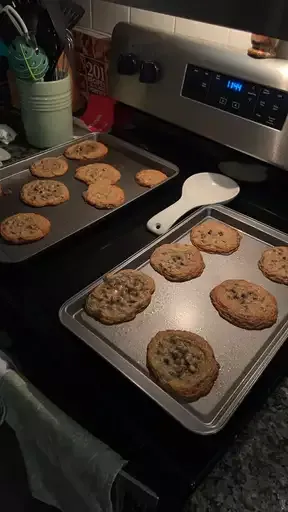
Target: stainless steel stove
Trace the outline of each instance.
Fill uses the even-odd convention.
[[[120,22],[113,31],[110,71],[110,91],[112,96],[124,103],[152,115],[266,162],[288,169],[288,149],[287,145],[288,127],[286,120],[288,109],[288,61],[279,59],[256,60],[239,51],[194,40],[153,31]]]
[[[288,126],[288,69],[287,60],[255,61],[237,51],[164,34],[125,24],[119,24],[113,32],[110,74],[110,92],[117,101],[113,134],[168,160],[179,166],[180,172],[173,190],[167,188],[162,194],[155,195],[154,205],[147,206],[146,219],[179,197],[181,184],[190,175],[201,171],[222,172],[236,179],[242,188],[240,194],[231,204],[231,208],[285,232],[288,228],[287,192],[288,188],[288,147],[286,142]],[[157,473],[157,450],[161,451],[162,455],[169,453],[181,470],[182,482],[189,481],[190,489],[194,488],[227,447],[227,443],[263,403],[267,394],[286,371],[282,361],[287,355],[288,348],[284,345],[235,415],[222,432],[203,441],[182,431],[183,442],[178,439],[174,447],[168,446],[168,441],[172,434],[180,433],[176,425],[167,427],[167,435],[147,434],[146,453],[154,453],[152,474]],[[151,241],[150,235],[146,234],[144,225],[141,231],[142,243]],[[186,452],[182,454],[180,444]]]
[[[19,269],[2,269],[1,280],[2,303],[7,307],[2,319],[19,336],[23,336],[23,326],[29,325],[29,340],[35,338],[34,355],[37,366],[25,344],[21,343],[17,353],[27,376],[44,391],[49,388],[50,398],[85,427],[129,460],[126,470],[141,494],[130,507],[125,501],[124,510],[177,512],[182,510],[186,498],[225,450],[236,434],[262,405],[271,389],[287,370],[287,344],[282,347],[229,422],[218,434],[204,438],[185,429],[119,373],[62,328],[55,313],[65,300],[155,239],[145,228],[147,220],[179,197],[183,181],[191,174],[204,171],[221,172],[233,177],[240,183],[241,192],[229,207],[287,233],[288,223],[287,197],[288,183],[288,158],[285,140],[287,128],[287,66],[285,61],[259,62],[229,50],[182,39],[136,27],[120,24],[115,29],[112,42],[111,93],[118,100],[112,134],[175,164],[180,170],[177,177],[145,198],[134,203],[93,230],[75,236],[52,249]],[[150,502],[139,482],[151,489]],[[4,315],[12,302],[12,318]],[[81,260],[86,262],[78,272]],[[15,322],[15,308],[19,321]],[[53,268],[54,281],[50,276]]]

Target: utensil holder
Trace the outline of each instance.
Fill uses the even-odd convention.
[[[71,97],[71,83],[69,75],[63,79],[49,82],[33,82],[17,80],[17,85],[19,92],[21,103],[21,114],[27,139],[30,144],[38,148],[49,148],[66,142],[73,138],[72,102]]]

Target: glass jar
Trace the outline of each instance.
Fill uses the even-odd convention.
[[[276,58],[276,51],[279,41],[280,40],[268,36],[251,33],[251,40],[252,46],[248,50],[248,55],[252,57],[261,59],[268,58]]]

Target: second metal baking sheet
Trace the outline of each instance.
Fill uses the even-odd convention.
[[[11,190],[9,195],[0,197],[0,221],[12,214],[32,212],[40,214],[48,218],[51,222],[51,232],[41,240],[29,244],[17,245],[10,244],[0,237],[0,262],[20,262],[42,251],[63,239],[77,232],[107,216],[143,195],[149,193],[151,189],[142,187],[135,182],[135,174],[142,169],[161,169],[167,176],[167,181],[177,175],[179,171],[177,167],[162,159],[108,134],[102,134],[98,138],[108,146],[108,154],[102,159],[87,161],[66,160],[69,166],[68,172],[62,176],[53,179],[62,182],[68,187],[70,194],[70,200],[57,206],[48,206],[40,208],[33,208],[23,203],[19,196],[21,188],[24,184],[36,178],[31,175],[29,167],[32,163],[45,157],[62,155],[66,148],[84,139],[82,138],[58,147],[38,154],[28,159],[6,167],[0,173],[0,184],[4,191]],[[112,209],[98,209],[86,203],[81,194],[87,189],[87,185],[74,178],[76,167],[99,161],[115,166],[121,173],[121,180],[116,184],[123,188],[125,195],[125,203],[120,207]],[[88,138],[96,139],[96,134],[89,134]]]
[[[132,321],[120,325],[110,326],[103,325],[87,315],[83,309],[83,304],[88,292],[102,280],[99,280],[68,301],[60,310],[60,318],[66,326],[120,370],[186,427],[195,432],[203,434],[214,433],[221,429],[245,396],[286,338],[288,333],[288,287],[268,280],[258,268],[257,263],[264,249],[272,245],[287,245],[288,236],[224,207],[209,207],[201,209],[169,233],[152,244],[116,269],[137,268],[154,278],[156,288],[150,306]],[[150,377],[146,367],[146,352],[148,343],[157,332],[165,329],[178,329],[192,331],[204,337],[213,347],[216,358],[220,365],[219,377],[209,395],[193,403],[186,404],[170,396],[158,386]],[[191,227],[209,218],[218,219],[240,230],[244,234],[239,250],[231,255],[226,256],[202,253],[206,267],[203,273],[199,278],[183,283],[171,283],[154,271],[150,265],[149,258],[155,247],[162,244],[175,242],[190,243],[189,235]],[[278,322],[271,328],[260,331],[249,331],[236,327],[221,318],[210,302],[209,293],[213,287],[225,280],[241,278],[262,285],[276,297],[279,310]]]

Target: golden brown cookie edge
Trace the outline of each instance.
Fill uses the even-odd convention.
[[[91,155],[93,156],[88,156],[83,154],[80,156],[74,156],[73,153],[73,146],[74,148],[82,144],[87,143],[92,141],[89,139],[86,141],[84,141],[76,143],[72,145],[65,149],[64,154],[65,157],[69,159],[81,161],[85,161],[90,160],[102,158],[108,153],[108,149],[106,145],[99,141],[94,141],[92,142],[97,142],[97,145],[101,148],[100,155],[98,151],[97,156]]]
[[[96,200],[89,199],[89,188],[92,187],[97,184],[101,181],[103,181],[104,180],[99,180],[99,182],[94,183],[88,186],[88,190],[84,191],[82,195],[85,201],[90,205],[96,208],[101,209],[111,209],[116,208],[124,204],[126,199],[124,190],[120,187],[116,185],[112,185],[110,182],[107,186],[114,187],[118,189],[121,193],[118,201],[113,203],[100,200],[94,201]]]
[[[58,157],[46,157],[36,161],[30,167],[30,171],[33,176],[40,178],[47,179],[55,177],[62,176],[68,171],[69,167],[68,163],[67,162],[62,156]],[[52,159],[52,158],[56,160],[60,160],[65,164],[63,172],[60,174],[56,174],[56,175],[52,172],[51,171],[50,175],[45,174],[37,173],[37,169],[36,167],[37,163],[38,163],[46,159]]]
[[[16,245],[21,245],[27,243],[32,243],[35,241],[41,240],[43,238],[48,235],[51,229],[51,224],[50,220],[43,216],[39,214],[33,213],[35,212],[30,212],[29,215],[40,217],[43,222],[43,226],[40,229],[41,232],[42,230],[42,234],[38,236],[31,240],[31,239],[27,240],[22,238],[7,236],[6,231],[3,230],[3,224],[4,224],[6,220],[10,219],[11,217],[15,217],[21,215],[26,215],[26,213],[20,213],[7,217],[1,222],[0,227],[0,233],[3,238],[7,241]]]
[[[202,337],[189,331],[179,330],[166,330],[164,331],[159,331],[150,341],[147,347],[146,364],[151,375],[159,386],[173,396],[184,401],[191,402],[196,401],[201,398],[207,396],[213,388],[214,384],[218,377],[220,369],[220,365],[216,359],[212,346]],[[204,381],[200,381],[199,385],[194,385],[192,389],[187,386],[181,387],[181,380],[179,379],[173,379],[172,384],[163,379],[159,373],[155,370],[150,352],[154,349],[154,343],[157,344],[159,335],[165,335],[168,333],[181,335],[184,334],[189,338],[193,338],[190,342],[195,342],[205,348],[205,352],[208,352],[214,366],[211,365],[211,374],[208,375]],[[176,386],[179,381],[180,386]]]
[[[168,179],[168,176],[162,171],[160,171],[156,169],[143,169],[139,171],[138,171],[135,176],[135,180],[137,183],[139,185],[143,187],[150,188],[152,188],[158,185],[159,185]],[[151,172],[154,171],[163,175],[163,179],[159,182],[159,181],[155,183],[149,183],[145,182],[145,180],[141,179],[141,176],[146,172]]]
[[[170,244],[164,244],[156,248],[153,252],[150,257],[150,264],[152,267],[158,274],[163,276],[167,280],[171,282],[185,282],[196,278],[201,276],[205,268],[205,264],[202,256],[200,252],[196,246],[195,249],[199,252],[200,260],[201,265],[199,266],[198,270],[193,272],[182,274],[178,274],[178,276],[173,275],[164,269],[159,268],[159,265],[155,264],[154,257],[157,250],[165,245],[177,245],[172,243]],[[182,245],[189,245],[187,244],[179,244]]]
[[[269,249],[264,250],[258,262],[258,266],[260,270],[266,278],[270,280],[279,284],[281,284],[288,285],[288,277],[286,278],[281,278],[274,274],[272,274],[268,271],[267,270],[264,264],[264,261],[265,253],[270,252],[270,251],[275,248]],[[283,247],[287,248],[287,246],[280,246],[278,247]]]
[[[274,316],[273,314],[269,320],[267,316],[260,319],[254,321],[253,324],[249,319],[249,321],[241,316],[241,319],[237,313],[235,315],[234,311],[231,315],[231,310],[227,310],[227,308],[218,300],[218,296],[217,294],[219,289],[223,288],[224,283],[228,281],[238,281],[233,279],[224,281],[215,287],[210,291],[210,298],[213,305],[216,310],[220,316],[231,324],[237,327],[248,330],[262,330],[268,328],[272,326],[276,323],[278,316],[278,307],[277,302],[275,297],[263,287],[259,285],[255,285],[261,288],[270,296],[274,303]],[[255,284],[248,281],[245,281],[249,284]]]
[[[120,320],[116,320],[111,317],[101,313],[97,314],[91,309],[89,307],[89,299],[95,290],[104,285],[105,285],[105,277],[110,274],[104,275],[103,281],[91,290],[87,296],[85,301],[84,308],[88,315],[92,317],[96,320],[103,324],[108,325],[117,325],[128,322],[135,319],[136,316],[147,308],[151,302],[154,293],[156,289],[154,279],[143,272],[139,270],[129,269],[124,269],[114,274],[120,273],[124,274],[128,273],[135,272],[139,273],[144,276],[149,286],[149,296],[146,301],[141,304],[142,305],[138,304],[136,311],[131,312],[131,314],[121,318]]]
[[[224,250],[220,250],[216,247],[214,248],[212,247],[208,248],[203,245],[204,244],[199,244],[193,240],[193,231],[195,231],[202,225],[211,221],[207,220],[195,226],[193,226],[190,232],[190,239],[191,243],[201,251],[210,254],[230,255],[237,251],[239,249],[242,238],[241,234],[237,229],[232,227],[227,224],[220,221],[215,220],[214,222],[216,222],[223,226],[224,224],[225,228],[228,228],[232,230],[232,231],[236,232],[237,236],[237,243],[232,247],[230,246],[227,250],[223,251]]]
[[[53,197],[44,204],[43,203],[39,204],[36,203],[38,202],[32,201],[27,201],[26,197],[24,195],[25,187],[34,182],[46,181],[46,179],[41,179],[43,180],[33,180],[28,182],[23,185],[22,186],[20,192],[20,198],[26,205],[34,207],[39,208],[47,206],[56,206],[64,203],[70,199],[70,193],[68,187],[63,183],[57,180],[54,180],[56,182],[60,184],[64,187],[63,192],[65,192],[65,196],[63,199],[57,200],[55,203],[55,200],[51,201]],[[51,180],[47,179],[47,182],[51,183],[53,180]]]

